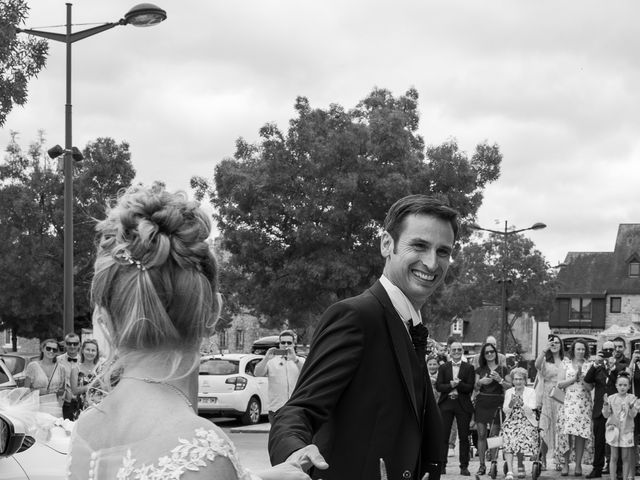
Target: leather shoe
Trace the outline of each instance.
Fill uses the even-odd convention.
[[[471,475],[470,472],[467,467],[461,467],[460,470],[460,475],[463,476],[469,476]]]
[[[590,479],[593,478],[601,478],[603,473],[602,471],[597,469],[593,469],[590,473],[586,475],[586,478]]]

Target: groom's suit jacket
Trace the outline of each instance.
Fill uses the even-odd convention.
[[[428,470],[431,480],[440,480],[440,464],[447,460],[444,448],[442,422],[430,383],[426,381],[427,377],[423,359],[418,358],[407,332],[380,281],[360,295],[334,304],[322,316],[311,344],[310,353],[303,367],[296,387],[287,404],[278,411],[269,435],[269,452],[273,465],[283,462],[292,452],[312,443],[317,445],[329,465],[329,470],[312,472],[312,477],[327,480],[380,479],[380,459],[384,459],[389,479],[420,479]]]

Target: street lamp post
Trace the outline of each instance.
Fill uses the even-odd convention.
[[[74,156],[78,159],[79,151],[72,146],[71,66],[71,49],[72,43],[121,25],[132,25],[141,27],[152,26],[164,21],[167,16],[164,10],[154,5],[147,3],[137,5],[127,12],[123,18],[116,22],[107,23],[94,27],[72,33],[71,12],[72,3],[66,3],[66,34],[29,29],[16,29],[20,32],[61,42],[66,44],[66,92],[65,115],[65,147],[63,151],[59,146],[50,149],[49,155],[54,158],[64,152],[63,163],[64,185],[64,236],[63,285],[64,293],[63,334],[74,332],[74,287],[73,256],[73,164]]]
[[[501,281],[501,318],[500,341],[500,349],[501,353],[505,353],[507,318],[507,289],[506,285],[507,281],[506,274],[506,265],[505,261],[507,252],[508,240],[508,236],[530,230],[537,230],[546,228],[546,224],[538,222],[527,228],[514,230],[508,230],[508,226],[507,221],[504,221],[504,231],[488,229],[482,227],[476,224],[471,224],[470,227],[475,230],[490,232],[502,236],[502,252]]]

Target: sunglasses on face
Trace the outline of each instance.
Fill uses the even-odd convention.
[[[65,342],[67,346],[78,346],[79,344],[79,342]]]
[[[279,341],[280,345],[293,345],[293,342],[285,341]]]
[[[57,347],[45,346],[44,349],[45,351],[50,352],[57,352],[58,350],[58,348]]]

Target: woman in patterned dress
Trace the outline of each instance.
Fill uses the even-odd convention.
[[[142,479],[205,480],[310,480],[299,465],[285,462],[255,475],[243,468],[233,445],[220,428],[196,414],[198,384],[199,348],[203,339],[213,333],[221,307],[216,262],[209,241],[212,225],[210,217],[183,193],[171,194],[156,184],[153,188],[133,187],[122,194],[114,207],[107,211],[107,218],[96,225],[99,239],[91,295],[94,311],[94,334],[103,352],[109,351],[106,366],[101,374],[107,386],[114,372],[121,372],[118,382],[99,404],[85,410],[76,422],[72,435],[68,478],[72,480],[125,480]]]
[[[582,339],[575,339],[569,350],[569,359],[565,359],[564,375],[558,378],[558,387],[565,390],[565,401],[558,413],[558,432],[556,450],[556,456],[562,463],[561,476],[568,476],[569,470],[569,462],[573,456],[575,462],[575,468],[574,472],[576,476],[582,475],[582,462],[590,463],[592,454],[592,403],[591,390],[592,386],[584,381],[584,375],[591,365],[588,361],[588,346],[586,341]]]
[[[537,423],[534,411],[536,407],[536,395],[534,389],[526,386],[527,372],[523,367],[516,367],[511,372],[511,379],[514,385],[505,392],[503,407],[505,418],[502,428],[502,434],[505,458],[508,468],[505,480],[513,480],[513,459],[515,454],[520,460],[524,456],[536,455],[538,447],[537,442]]]
[[[536,389],[538,406],[541,410],[540,425],[542,432],[542,470],[546,470],[546,457],[548,451],[554,452],[556,447],[557,421],[558,412],[562,404],[550,397],[551,390],[557,385],[558,377],[564,375],[564,353],[561,339],[556,335],[552,334],[548,336],[548,343],[541,353],[535,361],[535,366],[538,372]],[[560,463],[556,463],[557,469],[560,470]]]

